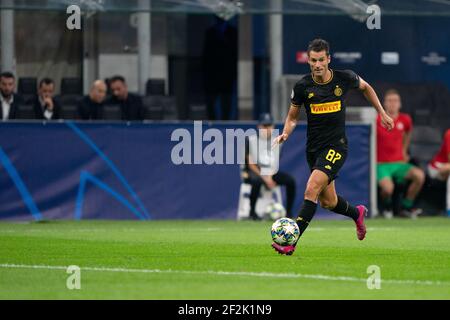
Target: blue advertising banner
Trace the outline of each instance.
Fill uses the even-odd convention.
[[[385,16],[382,12],[381,21],[381,29],[368,30],[366,21],[360,22],[348,16],[304,16],[286,15],[283,19],[283,71],[287,74],[303,74],[311,72],[307,63],[298,63],[297,59],[300,52],[306,51],[309,42],[318,37],[325,39],[330,43],[332,56],[331,67],[337,69],[352,69],[368,82],[420,83],[438,81],[444,83],[450,88],[450,49],[449,42],[450,18],[431,16],[427,17]]]
[[[191,163],[199,160],[201,164],[176,164],[173,160],[174,149],[180,141],[171,138],[175,130],[181,129],[190,136],[192,144],[205,150],[212,140],[201,136],[205,131],[212,128],[224,136],[227,129],[254,129],[255,125],[229,124],[203,125],[200,131],[195,132],[193,123],[144,124],[140,123],[77,123],[73,122],[43,123],[10,123],[0,123],[0,220],[81,219],[235,219],[237,211],[240,183],[240,168],[238,164],[206,164],[204,159],[195,159],[194,146],[191,152],[182,154],[185,159],[191,158]],[[352,124],[347,130],[350,146],[349,156],[337,182],[339,193],[353,203],[369,205],[370,154],[370,126]],[[292,174],[298,182],[296,208],[300,207],[306,182],[309,174],[305,157],[306,126],[299,126],[283,148],[280,169]]]

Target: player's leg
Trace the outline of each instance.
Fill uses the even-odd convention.
[[[305,192],[304,202],[299,215],[297,219],[297,224],[300,230],[300,234],[299,237],[294,245],[287,246],[283,246],[273,243],[272,246],[278,253],[288,255],[292,255],[295,251],[297,242],[305,231],[312,219],[315,214],[317,207],[318,196],[322,191],[329,183],[329,179],[328,175],[323,172],[319,170],[314,170],[311,175],[308,181]]]
[[[291,218],[292,216],[292,210],[295,198],[296,190],[296,183],[293,177],[283,172],[278,172],[272,177],[273,179],[277,185],[284,186],[286,187],[286,209],[287,217]]]
[[[298,241],[305,231],[313,218],[317,209],[318,200],[319,196],[322,192],[336,176],[345,161],[346,155],[346,150],[344,149],[336,151],[334,148],[327,148],[315,153],[313,152],[307,152],[307,161],[312,172],[308,180],[304,196],[304,201],[300,212],[297,219],[297,224],[300,231],[300,235],[297,241]],[[275,243],[271,245],[278,252],[282,254],[291,255],[295,251],[296,245],[282,247]]]
[[[395,186],[392,177],[392,172],[393,164],[389,163],[382,163],[377,165],[377,180],[380,191],[381,198],[383,205],[383,216],[387,218],[393,218],[393,209],[392,194],[393,196]]]
[[[409,186],[405,197],[402,201],[402,208],[410,213],[413,210],[414,202],[418,194],[421,190],[425,181],[425,175],[422,169],[416,167],[409,164],[403,164],[402,169],[407,172],[399,174],[404,175],[404,179],[408,180],[411,182]]]
[[[446,164],[442,164],[438,170],[439,175],[441,176],[443,180],[446,180],[450,175],[450,163],[444,163]]]
[[[327,174],[320,170],[314,170],[311,175],[307,183],[305,192],[303,205],[297,219],[297,223],[299,227],[300,231],[300,236],[304,233],[309,224],[313,218],[317,209],[318,198],[320,194],[327,186],[329,182],[329,178]]]
[[[334,181],[325,188],[319,196],[319,201],[322,208],[329,210],[335,213],[343,215],[353,219],[355,222],[359,217],[359,212],[357,208],[353,206],[347,201],[342,197],[337,195],[335,187],[335,183]]]
[[[305,199],[303,206],[297,221],[300,229],[300,236],[304,232],[316,211],[317,207],[317,203],[320,195],[337,177],[340,170],[345,162],[347,155],[347,151],[345,147],[341,146],[342,147],[336,147],[326,148],[310,159],[307,158],[309,165],[312,166],[313,171],[306,186]],[[330,201],[335,201],[335,189],[330,186]]]
[[[395,186],[393,181],[390,177],[386,177],[379,181],[378,184],[380,188],[381,198],[383,205],[383,216],[387,218],[392,218],[393,216],[393,209],[392,194],[393,196]]]
[[[330,182],[319,194],[319,200],[322,207],[329,210],[352,218],[357,221],[359,217],[359,213],[358,209],[352,206],[343,198],[337,195],[334,180],[338,177],[338,173],[345,163],[347,156],[347,148],[342,146],[338,146],[324,150],[327,152],[321,154],[317,159],[316,168],[320,170],[327,175]]]
[[[322,208],[329,210],[330,210],[334,209],[337,205],[338,201],[338,197],[335,188],[335,183],[333,180],[320,194],[318,199],[320,204]]]
[[[361,205],[356,207],[353,206],[347,201],[342,197],[337,195],[334,181],[325,188],[319,196],[319,201],[322,207],[336,213],[352,218],[356,225],[357,231],[357,236],[359,240],[364,240],[366,233],[366,228],[364,222],[364,218],[368,211],[367,208]]]
[[[257,214],[256,213],[256,204],[259,197],[260,191],[263,184],[263,181],[261,177],[250,171],[249,170],[249,175],[247,179],[246,178],[246,183],[248,183],[251,185],[250,200],[250,218],[256,220],[260,220],[257,218],[259,218]]]

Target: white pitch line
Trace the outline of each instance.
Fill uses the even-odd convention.
[[[308,228],[308,232],[316,232],[331,231],[329,230],[336,231],[353,231],[356,229],[353,227],[336,227],[332,228],[316,227],[311,227],[313,228]],[[396,231],[400,230],[398,228],[388,227],[367,227],[367,231],[377,231],[375,232],[384,231]]]
[[[323,232],[332,230],[333,231],[353,231],[356,229],[353,227],[310,227],[307,232]],[[46,229],[33,229],[29,230],[7,229],[0,229],[0,234],[3,233],[46,233],[49,231]],[[389,227],[368,227],[367,231],[371,232],[392,231],[396,231],[400,230],[399,228]],[[194,229],[192,228],[187,231],[192,232],[216,232],[223,231],[225,228],[206,228],[202,229],[200,228]],[[93,233],[106,232],[106,229],[78,229],[74,230],[64,231],[72,233],[79,232]],[[159,228],[158,232],[184,232],[187,230],[180,228]],[[141,230],[136,229],[119,229],[116,231],[127,232],[137,232]]]
[[[367,282],[368,279],[344,276],[332,276],[316,274],[277,273],[263,272],[244,272],[222,271],[197,271],[179,270],[139,269],[117,268],[105,267],[80,267],[80,269],[84,271],[103,272],[138,273],[178,274],[199,275],[232,276],[257,277],[268,278],[309,279],[329,281],[365,282]],[[387,280],[381,280],[381,283],[390,284],[422,285],[431,286],[450,286],[450,282],[440,281],[418,280],[403,280],[389,279]],[[34,269],[57,270],[67,270],[69,266],[57,266],[35,265],[7,264],[0,264],[0,268],[7,269]]]

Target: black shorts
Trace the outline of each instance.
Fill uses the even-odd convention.
[[[343,146],[331,146],[326,148],[319,150],[315,152],[307,152],[307,162],[312,173],[315,170],[319,170],[323,172],[328,175],[330,184],[333,181],[338,178],[338,173],[344,164],[347,156],[347,148]]]

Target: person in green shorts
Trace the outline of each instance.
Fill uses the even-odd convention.
[[[392,195],[394,191],[394,183],[399,183],[410,182],[408,189],[405,196],[402,200],[402,209],[399,215],[413,218],[420,214],[421,210],[414,207],[414,202],[418,194],[422,188],[425,180],[425,174],[423,170],[409,163],[409,156],[407,152],[410,142],[412,131],[412,121],[409,115],[400,112],[401,104],[400,94],[395,90],[390,89],[385,93],[384,102],[384,106],[388,114],[394,121],[394,128],[390,131],[386,130],[381,124],[380,119],[377,120],[377,181],[381,190],[381,194],[384,204],[384,210],[383,215],[388,218],[393,217],[392,202]]]
[[[391,179],[399,183],[405,183],[408,172],[412,169],[416,167],[410,163],[400,162],[394,162],[392,163],[379,163],[377,167],[377,181],[379,182],[385,179]]]

